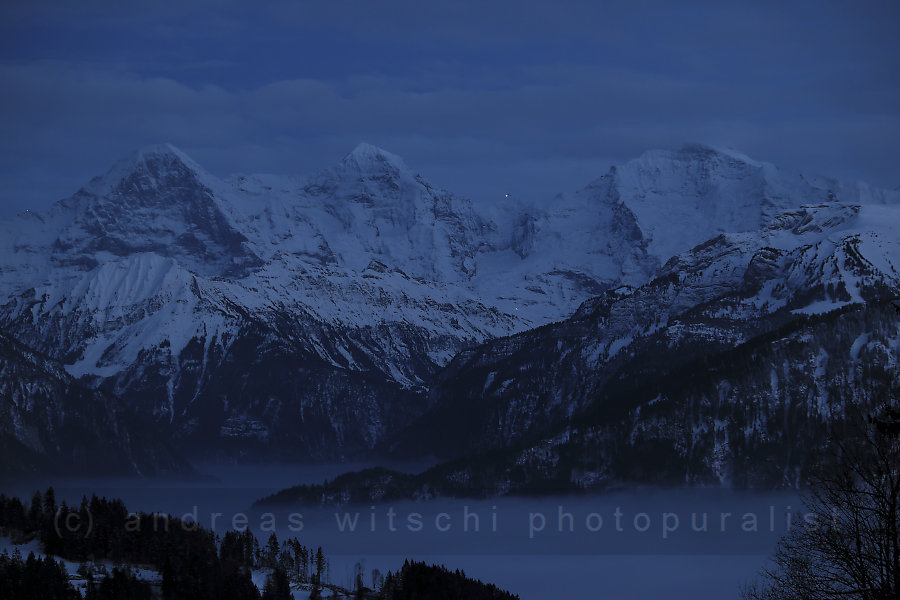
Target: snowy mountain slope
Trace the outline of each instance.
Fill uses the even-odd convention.
[[[720,231],[747,231],[767,222],[781,208],[839,197],[830,182],[811,184],[740,156],[698,147],[650,153],[615,170],[575,194],[559,197],[543,210],[508,206],[490,212],[431,184],[391,153],[362,143],[334,167],[307,177],[248,175],[219,180],[171,145],[152,146],[133,154],[46,213],[26,213],[0,224],[0,324],[18,339],[65,364],[68,371],[128,400],[139,412],[166,424],[175,437],[200,449],[224,444],[236,452],[264,452],[278,440],[286,456],[316,458],[366,450],[424,410],[423,393],[434,373],[462,349],[567,317],[584,300],[622,283],[643,284],[668,257],[664,252],[683,250]],[[655,220],[651,205],[660,207],[673,232]],[[890,201],[890,193],[865,190],[866,197]]]
[[[414,389],[464,344],[514,330],[515,318],[483,303],[473,291],[462,286],[487,225],[465,203],[411,175],[399,159],[362,145],[335,168],[305,180],[286,194],[270,193],[261,201],[244,177],[232,185],[216,180],[171,146],[147,148],[119,164],[47,215],[25,214],[5,225],[7,246],[1,280],[6,293],[2,322],[17,336],[65,362],[71,375],[92,377],[159,420],[169,422],[180,437],[209,440],[213,429],[222,438],[241,438],[253,447],[270,443],[279,431],[295,431],[290,446],[301,456],[317,456],[323,446],[338,452],[371,446],[391,423],[416,412]],[[285,370],[279,387],[253,379],[260,361],[269,372],[278,364]],[[292,423],[277,423],[272,406],[289,406]],[[247,361],[234,372],[236,353]]]
[[[856,206],[831,204],[788,211],[777,216],[763,232],[721,235],[670,260],[652,281],[636,288],[621,287],[584,303],[570,320],[494,341],[457,356],[438,376],[431,392],[435,408],[398,437],[393,449],[402,453],[421,445],[447,456],[507,447],[548,436],[579,418],[604,424],[621,419],[658,394],[666,394],[664,385],[651,397],[640,397],[645,387],[694,362],[710,360],[737,347],[746,346],[780,328],[800,326],[811,318],[865,310],[870,304],[890,318],[890,300],[900,296],[900,243],[893,230],[900,218],[899,206]],[[895,319],[880,325],[866,340],[896,355],[900,323]],[[854,363],[849,355],[831,365],[848,380]],[[701,368],[690,375],[695,381],[706,381],[712,376]],[[727,402],[743,402],[740,390],[735,390]],[[886,372],[897,371],[896,359],[887,361]],[[808,356],[800,354],[787,360],[803,364]]]
[[[810,182],[801,175],[780,171],[771,164],[758,162],[738,153],[690,144],[676,151],[651,151],[623,165],[612,167],[609,172],[575,194],[558,196],[547,210],[534,218],[532,240],[525,253],[537,253],[565,259],[574,265],[591,265],[602,257],[609,257],[610,279],[635,277],[638,282],[671,257],[721,233],[749,232],[759,230],[776,214],[786,209],[828,202],[860,203],[862,195],[866,204],[887,204],[900,202],[900,195],[887,191],[864,192],[832,180],[821,178]],[[553,252],[553,245],[566,243],[567,252]]]
[[[56,265],[93,267],[111,257],[125,257],[138,253],[153,253],[174,259],[193,272],[205,275],[234,276],[259,263],[258,259],[246,250],[244,237],[230,226],[216,199],[205,184],[213,178],[182,153],[167,145],[146,148],[117,163],[105,175],[95,178],[70,198],[56,204],[50,215],[29,214],[30,219],[13,221],[10,233],[17,239],[16,247],[39,247],[50,252]]]
[[[482,297],[490,295],[492,286],[507,290],[506,298],[514,298],[514,312],[537,326],[567,317],[585,299],[622,284],[639,285],[649,280],[668,259],[722,233],[754,232],[765,226],[777,213],[802,206],[841,202],[849,204],[900,204],[900,192],[873,189],[863,184],[852,185],[825,178],[806,178],[801,174],[784,171],[731,150],[721,150],[699,145],[688,145],[676,150],[654,150],[616,167],[575,193],[561,194],[542,206],[507,205],[498,207],[491,212],[501,241],[495,244],[499,251],[479,257],[479,273],[488,284],[481,288]]]

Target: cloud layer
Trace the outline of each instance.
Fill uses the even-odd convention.
[[[627,2],[623,3],[495,3],[347,2],[274,4],[252,11],[241,4],[192,4],[188,9],[165,3],[139,5],[95,2],[36,8],[33,2],[9,4],[0,31],[0,214],[50,204],[139,145],[172,141],[216,174],[244,171],[303,173],[332,164],[362,139],[387,148],[438,183],[486,202],[507,192],[537,201],[582,185],[608,168],[647,149],[697,141],[733,146],[756,157],[790,167],[896,187],[900,132],[900,45],[895,34],[899,14],[893,3],[793,4],[787,10],[773,4]]]

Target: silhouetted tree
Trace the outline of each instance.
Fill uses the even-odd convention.
[[[384,584],[384,577],[378,569],[373,569],[371,573],[372,585],[372,589],[377,592],[381,589]]]
[[[364,568],[361,562],[356,562],[354,569],[354,598],[358,600],[365,599],[367,591],[364,584]]]
[[[263,563],[263,565],[273,569],[277,565],[280,546],[275,532],[271,533],[267,542]]]
[[[791,530],[780,543],[770,567],[762,573],[762,581],[744,592],[747,600],[779,600],[785,598],[808,600],[858,599],[863,600],[896,600],[900,591],[900,410],[889,409],[845,442],[836,444],[839,454],[838,467],[817,478],[805,500],[809,521]]]
[[[262,596],[262,600],[291,600],[293,598],[290,587],[290,582],[284,570],[279,567],[274,569],[272,573],[267,578],[264,586],[264,590]]]

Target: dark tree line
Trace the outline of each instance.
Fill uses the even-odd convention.
[[[99,584],[95,584],[91,575],[88,576],[88,583],[85,595],[85,600],[153,600],[153,592],[149,583],[141,580],[126,569],[114,568],[111,574],[101,580]]]
[[[381,590],[377,597],[381,600],[519,600],[517,596],[501,590],[492,584],[488,584],[466,577],[465,573],[458,570],[452,572],[443,566],[429,565],[423,562],[415,562],[405,561],[400,571],[395,574],[389,572],[385,577]]]
[[[166,600],[196,599],[259,600],[260,594],[250,577],[253,569],[272,569],[262,596],[267,599],[289,598],[291,582],[310,584],[318,591],[327,583],[327,561],[321,547],[314,551],[293,539],[280,543],[273,533],[264,548],[250,531],[229,531],[221,538],[193,523],[164,515],[129,513],[121,499],[83,498],[79,506],[57,505],[52,487],[45,494],[36,493],[28,506],[18,498],[0,495],[0,533],[19,543],[37,539],[47,554],[82,563],[109,561],[116,565],[146,565],[161,573],[161,596]],[[89,580],[87,598],[145,598],[149,587],[133,578],[126,570],[115,570],[96,584]],[[69,598],[65,595],[26,595],[12,597]],[[0,574],[0,587],[6,588],[7,572]]]
[[[45,598],[63,600],[73,600],[80,599],[80,595],[69,582],[65,566],[49,557],[38,558],[32,553],[23,561],[17,549],[11,557],[4,551],[0,556],[0,600],[17,600],[23,598]]]
[[[148,600],[155,597],[153,588],[119,565],[147,565],[161,574],[160,596],[165,600],[290,600],[292,584],[309,585],[312,600],[321,598],[326,587],[347,596],[371,600],[509,600],[518,598],[491,585],[467,578],[463,572],[407,561],[400,571],[383,576],[373,571],[371,588],[365,586],[363,569],[358,564],[353,593],[328,583],[328,562],[320,546],[315,551],[292,538],[281,543],[273,532],[263,546],[249,530],[226,532],[221,538],[193,523],[163,515],[129,513],[121,499],[83,498],[77,508],[57,503],[52,487],[45,494],[36,493],[28,506],[17,498],[0,494],[0,533],[19,543],[37,539],[45,553],[83,564],[79,571],[87,580],[85,600]],[[21,559],[18,553],[0,555],[0,600],[31,598],[74,600],[82,596],[70,585],[64,565],[49,557]],[[253,569],[271,570],[261,594],[250,578]],[[96,577],[90,564],[101,561],[114,563],[113,572]]]

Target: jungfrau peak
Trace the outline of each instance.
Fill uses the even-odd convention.
[[[343,159],[340,164],[349,169],[355,169],[363,173],[370,173],[386,169],[399,173],[409,173],[410,171],[401,157],[362,141],[348,154]]]

